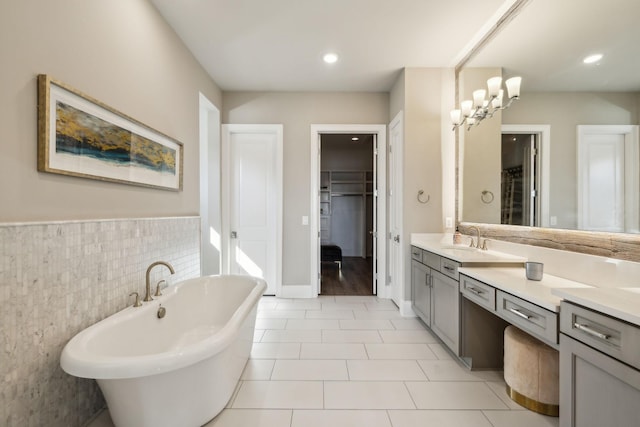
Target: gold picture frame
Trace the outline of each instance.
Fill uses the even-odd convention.
[[[181,191],[183,183],[183,144],[55,79],[41,73],[38,77],[38,171],[126,184],[176,191]]]

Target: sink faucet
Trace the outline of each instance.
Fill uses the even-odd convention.
[[[152,301],[150,286],[150,273],[153,268],[158,265],[164,265],[170,270],[171,274],[175,274],[174,268],[168,262],[162,261],[156,261],[150,265],[147,269],[146,274],[146,291],[145,298],[142,300],[146,302],[148,301]]]
[[[471,237],[470,247],[474,247],[480,249],[481,249],[481,234],[480,229],[476,226],[472,226],[471,228],[475,231],[477,236],[476,241],[476,242],[474,245],[473,237]]]

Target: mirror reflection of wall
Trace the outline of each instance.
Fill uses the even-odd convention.
[[[500,111],[491,118],[483,120],[480,124],[469,129],[461,126],[459,137],[461,149],[459,150],[461,166],[459,170],[460,185],[465,190],[459,194],[460,211],[462,219],[466,221],[481,222],[499,224],[501,216],[500,196],[501,188],[501,113]],[[458,77],[459,91],[459,101],[472,98],[473,91],[486,87],[486,82],[490,77],[501,76],[502,70],[498,68],[483,68],[481,69],[466,69],[461,71]],[[494,197],[485,197],[491,193]]]
[[[499,69],[505,78],[516,75],[523,76],[521,99],[501,113],[501,125],[547,125],[551,131],[548,151],[549,173],[539,178],[550,183],[539,195],[548,198],[548,204],[540,209],[539,219],[534,224],[554,228],[605,231],[637,232],[640,207],[637,196],[629,198],[628,191],[612,186],[625,194],[619,206],[606,206],[610,211],[623,212],[625,226],[606,226],[599,222],[580,220],[586,215],[580,201],[582,197],[578,182],[578,125],[631,125],[636,127],[629,138],[637,138],[625,150],[622,156],[632,178],[640,166],[637,137],[640,120],[640,43],[640,27],[636,22],[640,12],[640,1],[614,0],[603,2],[586,2],[578,0],[531,0],[518,14],[465,65],[460,74],[480,73],[487,68]],[[461,182],[459,199],[465,201],[460,210],[463,221],[497,224],[507,222],[503,205],[499,217],[486,214],[487,207],[471,207],[467,203],[477,197],[481,185],[490,185],[494,171],[486,177],[476,158],[477,153],[495,152],[495,140],[486,140],[482,149],[479,136],[469,136],[486,125],[485,121],[470,132],[464,132],[464,146],[461,150]],[[581,59],[594,52],[602,52],[604,57],[592,64],[585,64]],[[481,163],[492,164],[491,159],[483,158]],[[475,140],[471,150],[469,139]],[[462,88],[466,81],[460,79]]]

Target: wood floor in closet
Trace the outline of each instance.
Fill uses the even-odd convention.
[[[321,263],[321,267],[322,295],[372,295],[372,258],[350,257],[343,257],[341,270],[337,263],[327,262]]]

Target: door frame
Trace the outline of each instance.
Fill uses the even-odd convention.
[[[389,288],[389,297],[398,305],[402,315],[409,315],[413,314],[411,306],[411,295],[409,290],[409,298],[407,301],[405,289],[406,284],[405,275],[405,251],[410,249],[405,247],[403,220],[403,210],[404,202],[403,192],[404,138],[404,113],[400,110],[389,124],[389,143],[388,150],[393,150],[389,163],[389,176],[390,182],[394,184],[392,188],[390,183],[386,199],[393,196],[395,206],[389,206],[389,233],[387,241],[389,245],[389,277],[391,281]],[[394,263],[391,246],[394,245],[391,234],[393,231],[391,222],[394,218],[392,211],[394,210],[397,216],[396,221],[398,228],[397,232],[400,239],[397,256]],[[391,137],[393,128],[399,129],[399,141],[392,141]],[[393,294],[395,289],[396,295]]]
[[[221,166],[220,157],[221,147],[220,110],[200,92],[199,97],[199,120],[200,194],[201,240],[201,275],[220,274],[222,267],[221,227]]]
[[[310,239],[310,275],[311,297],[317,297],[320,277],[320,255],[319,251],[320,245],[319,207],[320,169],[319,159],[320,151],[320,134],[342,134],[346,133],[375,134],[377,141],[377,185],[376,194],[377,198],[376,251],[375,257],[376,271],[373,287],[377,279],[377,296],[381,298],[388,298],[386,274],[386,236],[387,232],[386,217],[386,152],[387,142],[386,135],[387,129],[386,125],[330,124],[312,124],[310,128]]]
[[[501,134],[507,133],[518,134],[537,134],[540,140],[539,153],[540,163],[539,167],[540,177],[539,182],[538,195],[540,203],[540,227],[546,228],[550,228],[550,158],[551,132],[550,125],[503,124],[501,127]]]
[[[274,134],[276,138],[276,163],[275,167],[276,175],[276,272],[275,296],[279,297],[282,292],[282,262],[283,208],[283,125],[279,124],[222,124],[222,151],[221,155],[222,163],[222,246],[222,274],[230,274],[230,251],[231,241],[230,237],[231,195],[231,149],[230,145],[232,133]]]

